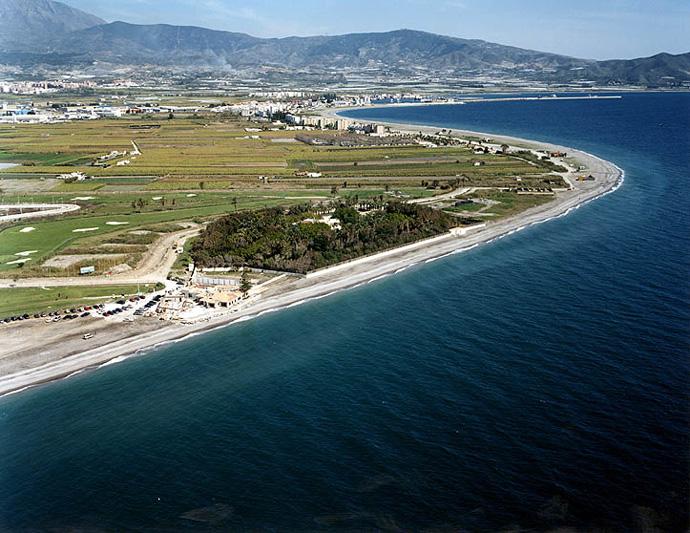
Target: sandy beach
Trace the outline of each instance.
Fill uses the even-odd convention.
[[[572,190],[558,192],[554,201],[530,209],[515,216],[492,222],[461,234],[454,232],[333,267],[302,278],[290,277],[273,285],[259,296],[247,300],[229,312],[205,321],[186,325],[152,320],[137,322],[133,324],[119,324],[91,318],[67,331],[53,329],[53,335],[46,334],[52,326],[38,323],[30,327],[23,325],[0,326],[0,335],[14,340],[0,347],[0,395],[16,392],[38,384],[65,377],[84,370],[98,367],[119,358],[145,353],[168,343],[180,341],[190,336],[283,309],[377,280],[405,269],[488,243],[530,226],[563,216],[592,200],[615,190],[622,182],[624,173],[618,166],[595,156],[572,148],[511,137],[470,131],[454,130],[454,134],[489,137],[495,142],[555,151],[565,151],[588,169],[582,172],[594,175],[595,181],[574,182]],[[436,132],[441,128],[379,122],[401,131]],[[86,341],[81,337],[84,331],[96,332],[93,338]],[[345,109],[333,109],[323,113],[331,116]]]

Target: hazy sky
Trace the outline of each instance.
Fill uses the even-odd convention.
[[[243,32],[262,37],[297,35],[333,34],[410,28],[467,38],[477,38],[505,44],[587,58],[602,59],[648,56],[663,51],[677,53],[690,51],[690,0],[578,0],[566,2],[550,0],[242,0],[62,0],[67,3],[111,21],[120,20],[136,23],[163,23],[205,26],[209,28]]]

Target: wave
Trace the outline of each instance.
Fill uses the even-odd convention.
[[[98,366],[98,368],[101,368],[112,365],[117,364],[126,360],[133,356],[134,355],[130,355],[128,356],[119,356],[112,359]]]

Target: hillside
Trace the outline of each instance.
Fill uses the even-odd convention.
[[[139,25],[122,22],[105,23],[99,18],[50,0],[0,0],[0,63],[25,66],[37,65],[60,66],[89,64],[95,61],[116,65],[154,65],[196,69],[220,66],[248,70],[269,66],[292,69],[307,69],[314,72],[375,69],[412,77],[421,74],[438,78],[445,73],[467,78],[514,79],[553,83],[588,81],[604,85],[679,85],[690,80],[690,53],[677,55],[659,54],[652,57],[629,60],[595,61],[524,49],[474,39],[470,40],[411,30],[310,37],[258,38],[243,33],[220,31],[197,27],[156,24]]]
[[[410,30],[400,30],[383,33],[366,33],[335,36],[293,37],[278,39],[260,39],[245,34],[218,31],[195,27],[160,25],[144,26],[115,22],[74,32],[56,44],[55,50],[101,60],[134,63],[191,64],[198,62],[212,64],[220,62],[236,66],[271,64],[299,67],[361,67],[373,64],[395,66],[427,65],[439,67],[473,69],[500,68],[507,69],[558,68],[587,65],[591,62],[485,42],[480,40],[469,40]]]
[[[7,51],[14,50],[25,51],[35,49],[38,45],[46,42],[56,36],[98,25],[105,24],[103,20],[95,16],[73,8],[61,2],[49,0],[0,0],[0,48]]]

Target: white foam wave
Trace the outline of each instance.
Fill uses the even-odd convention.
[[[118,356],[100,365],[98,368],[100,368],[116,364],[124,361],[130,358],[132,356]]]

